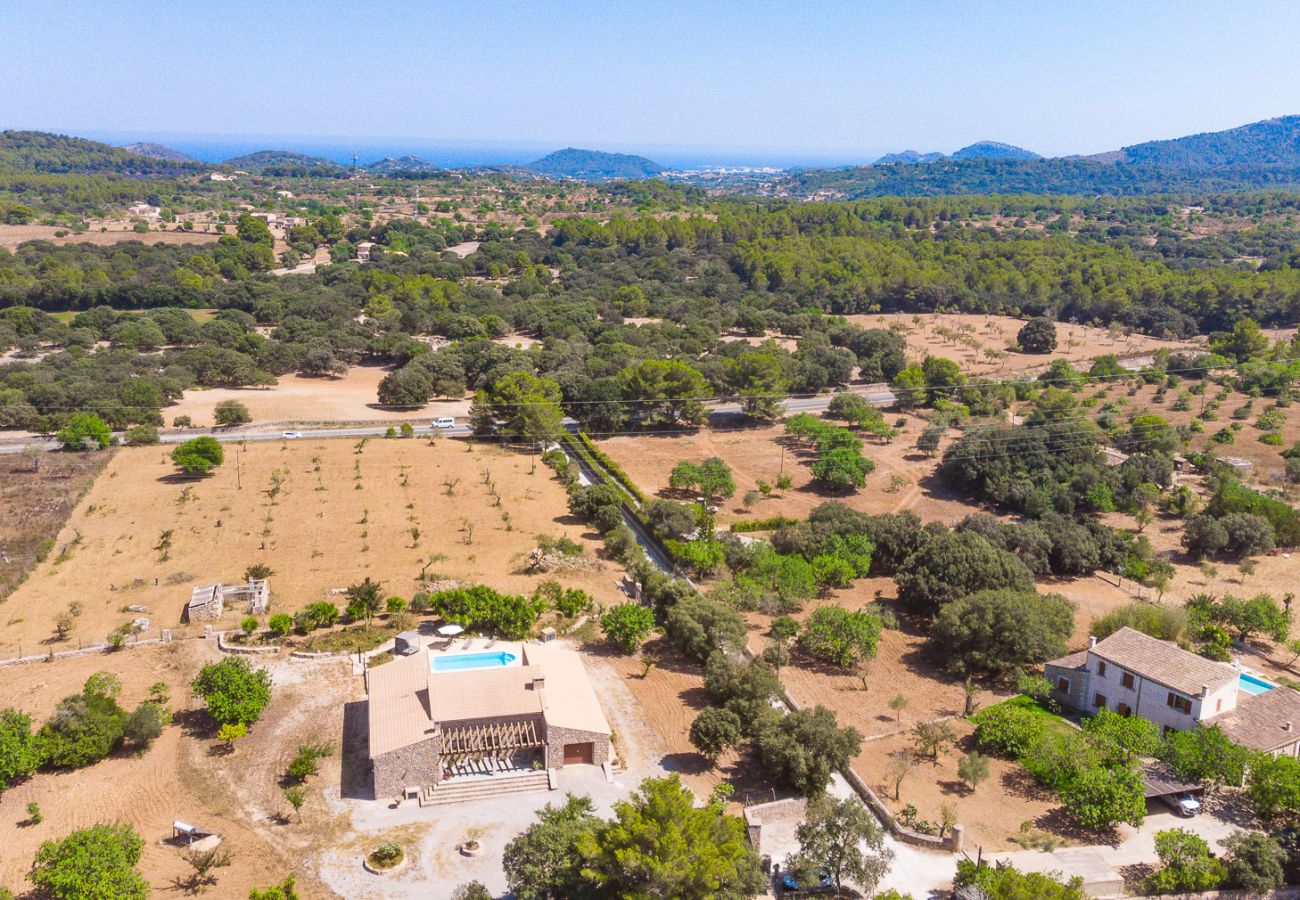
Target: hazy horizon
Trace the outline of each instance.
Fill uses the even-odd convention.
[[[1141,142],[1232,127],[1300,110],[1300,59],[1291,45],[1300,28],[1300,4],[1266,0],[1244,10],[1224,0],[1036,4],[1031,2],[857,3],[813,0],[796,8],[767,0],[737,6],[672,0],[636,6],[583,1],[477,6],[405,0],[266,4],[235,0],[217,7],[134,0],[113,4],[10,0],[0,44],[0,75],[7,87],[0,109],[3,125],[84,134],[293,136],[432,145],[552,149],[570,146],[697,157],[700,150],[733,158],[857,162],[904,149],[948,152],[977,141],[995,139],[1051,156],[1095,153]]]

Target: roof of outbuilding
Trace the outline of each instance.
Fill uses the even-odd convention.
[[[1236,708],[1205,721],[1205,725],[1219,725],[1233,742],[1261,752],[1271,751],[1300,741],[1300,694],[1290,688],[1278,687],[1258,694],[1240,693]]]

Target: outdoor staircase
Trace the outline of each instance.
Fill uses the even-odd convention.
[[[457,779],[452,779],[438,785],[425,787],[421,792],[419,800],[421,806],[435,806],[489,799],[516,794],[546,791],[550,789],[548,773],[544,770],[526,773]]]

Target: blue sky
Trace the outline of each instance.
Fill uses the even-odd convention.
[[[951,2],[749,2],[493,2],[330,2],[178,2],[5,0],[0,40],[0,125],[98,135],[242,135],[506,143],[535,147],[581,146],[647,152],[677,148],[733,148],[850,158],[906,148],[949,151],[979,139],[1005,140],[1049,155],[1097,152],[1140,141],[1211,130],[1300,111],[1300,2]]]

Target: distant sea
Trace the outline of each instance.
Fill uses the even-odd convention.
[[[362,139],[252,135],[213,136],[153,132],[75,131],[76,135],[120,146],[138,142],[159,143],[206,162],[216,163],[260,150],[288,150],[321,157],[343,164],[350,164],[354,155],[361,166],[388,157],[410,155],[449,169],[478,165],[524,165],[563,147],[535,142],[439,141],[424,139]],[[726,167],[762,167],[785,168],[861,165],[881,155],[881,150],[835,151],[719,149],[615,145],[589,146],[579,141],[568,145],[643,156],[675,170]]]

